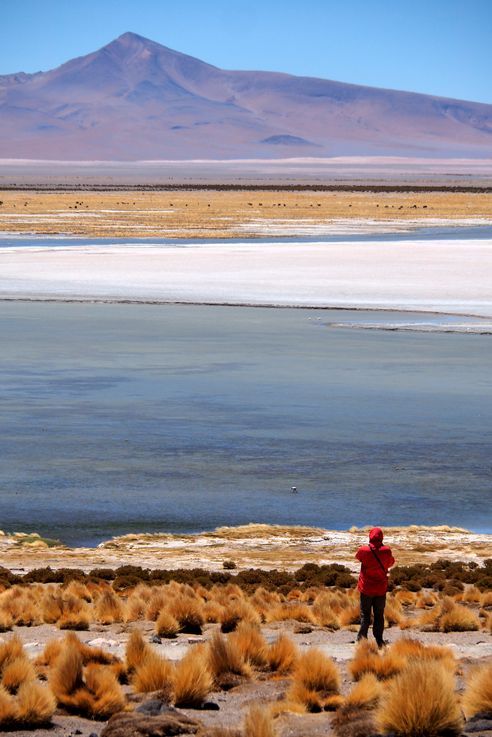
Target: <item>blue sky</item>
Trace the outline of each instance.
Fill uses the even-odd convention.
[[[104,45],[125,31],[132,31],[223,68],[272,70],[333,79],[346,82],[414,91],[492,103],[492,0],[94,0],[2,0],[0,23],[0,73],[45,70],[55,67],[71,58],[88,53]]]

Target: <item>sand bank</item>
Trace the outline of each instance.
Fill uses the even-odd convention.
[[[161,533],[131,534],[113,538],[93,548],[50,547],[39,537],[20,533],[0,535],[0,550],[3,565],[14,571],[44,566],[59,567],[79,567],[87,571],[95,567],[116,567],[129,564],[152,568],[203,568],[209,570],[221,570],[225,560],[233,559],[238,569],[254,567],[295,570],[308,561],[323,564],[333,562],[343,563],[356,572],[358,565],[354,558],[355,551],[367,539],[367,529],[352,528],[349,532],[307,527],[283,527],[260,524],[252,524],[247,526],[219,528],[214,531],[187,535]],[[446,526],[434,527],[411,526],[403,528],[385,528],[387,539],[401,565],[431,562],[441,558],[480,562],[492,556],[492,534],[478,533]]]
[[[365,241],[263,243],[249,242],[174,245],[126,244],[99,246],[35,246],[3,249],[0,253],[0,298],[163,302],[401,310],[472,315],[492,318],[492,240],[447,239],[443,236],[432,240],[387,238],[380,241]]]

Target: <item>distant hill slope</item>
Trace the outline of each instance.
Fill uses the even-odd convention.
[[[434,97],[426,95],[352,85],[327,80],[260,71],[225,71],[131,33],[126,33],[98,51],[70,61],[53,70],[32,75],[22,73],[0,76],[0,157],[72,160],[92,160],[278,158],[301,156],[366,155],[470,156],[475,157],[492,156],[492,105]]]

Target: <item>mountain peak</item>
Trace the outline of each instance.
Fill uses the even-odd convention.
[[[0,75],[0,157],[72,159],[105,159],[276,158],[306,156],[307,146],[317,146],[316,155],[445,155],[476,156],[489,155],[492,142],[492,105],[447,99],[268,72],[223,70],[128,30],[99,50],[69,61],[54,70],[34,75]]]

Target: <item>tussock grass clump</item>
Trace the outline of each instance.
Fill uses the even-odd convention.
[[[443,632],[470,631],[476,631],[480,629],[480,620],[477,614],[473,611],[462,605],[454,604],[444,611],[439,620],[439,629]]]
[[[128,672],[132,672],[144,663],[146,656],[151,654],[152,651],[150,647],[144,640],[140,631],[135,630],[131,633],[126,646],[125,658]]]
[[[78,630],[80,631],[89,629],[92,616],[91,610],[86,601],[71,595],[63,599],[62,613],[57,622],[58,629]]]
[[[268,645],[258,626],[245,622],[241,622],[235,631],[230,635],[229,639],[237,649],[244,660],[245,661],[255,667],[260,668],[266,667],[268,663],[267,654]]]
[[[49,683],[58,703],[74,713],[89,716],[96,719],[105,719],[124,708],[126,703],[123,693],[115,675],[111,667],[90,660],[84,671],[84,659],[92,649],[79,641],[75,635],[66,637],[63,649],[56,659],[50,672]]]
[[[316,620],[311,609],[306,604],[295,601],[290,602],[285,602],[275,607],[268,610],[265,615],[266,621],[269,622],[294,620],[300,622],[310,624],[314,624]]]
[[[0,727],[7,729],[13,727],[15,723],[18,719],[19,713],[18,707],[16,701],[4,688],[0,686]]]
[[[25,682],[35,680],[36,676],[34,667],[28,658],[24,654],[6,663],[2,670],[1,679],[1,685],[10,693],[14,695],[18,692],[20,686]]]
[[[226,637],[220,633],[215,632],[209,644],[208,666],[216,684],[220,687],[226,689],[237,684],[237,678],[230,678],[233,676],[244,678],[250,677],[251,673],[251,668],[244,658],[239,648],[234,640]]]
[[[391,651],[391,647],[386,653],[380,653],[377,648],[376,644],[362,639],[357,646],[354,657],[348,667],[352,678],[357,681],[361,679],[365,674],[371,673],[381,680],[391,679],[405,667],[405,659],[398,654]]]
[[[197,708],[201,706],[212,689],[214,682],[209,666],[207,650],[205,646],[194,646],[182,659],[177,665],[174,677],[173,694],[174,705],[180,708]]]
[[[257,705],[253,705],[247,712],[244,719],[244,737],[276,737],[276,732],[271,714],[267,708]]]
[[[456,671],[457,663],[453,651],[448,646],[432,645],[425,645],[417,640],[407,637],[403,637],[396,641],[392,644],[389,651],[394,655],[401,657],[407,660],[432,661],[439,661],[452,672]]]
[[[106,590],[97,599],[94,610],[95,617],[98,622],[105,625],[112,624],[116,622],[122,622],[124,618],[124,608],[122,603],[118,596],[114,594],[111,590]]]
[[[492,718],[492,663],[487,663],[472,670],[467,679],[462,705],[466,716],[470,718],[479,713],[484,713]]]
[[[164,694],[170,694],[172,689],[174,678],[174,667],[172,663],[162,656],[153,650],[149,650],[142,663],[135,668],[131,681],[135,691],[143,693],[155,691],[160,691]]]
[[[319,711],[324,708],[339,704],[338,700],[332,700],[333,696],[338,695],[340,684],[340,674],[334,662],[317,649],[313,648],[299,656],[293,674],[293,682],[287,694],[287,700],[302,703],[308,711]]]
[[[292,671],[296,664],[298,657],[298,650],[294,642],[287,636],[282,634],[269,646],[266,652],[266,659],[269,670],[282,674],[286,674]]]
[[[372,709],[376,707],[383,693],[383,686],[380,680],[372,673],[368,672],[359,679],[354,685],[350,692],[345,699],[344,708],[351,709]]]
[[[19,724],[30,728],[43,726],[49,724],[56,708],[56,700],[50,689],[34,681],[29,680],[22,684],[19,688],[17,695],[17,720]]]
[[[392,733],[408,737],[437,737],[441,735],[460,735],[463,727],[463,718],[454,691],[454,678],[444,666],[437,662],[421,662],[415,661],[408,664],[404,671],[390,682],[376,714],[376,722],[382,733]]]
[[[1,674],[6,666],[13,661],[19,658],[25,657],[24,649],[20,638],[16,635],[6,642],[0,644],[0,672]]]
[[[204,620],[200,604],[197,600],[189,596],[180,595],[169,602],[169,612],[178,622],[182,632],[190,634],[201,634]]]
[[[176,637],[180,630],[180,625],[176,618],[171,613],[165,609],[162,609],[156,621],[156,633],[159,637],[170,638]]]

